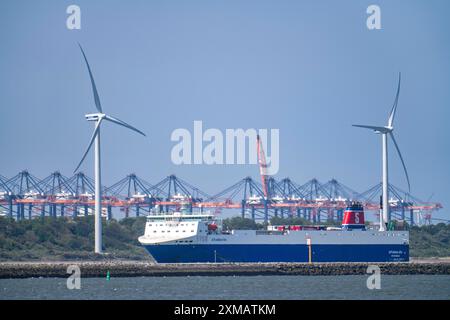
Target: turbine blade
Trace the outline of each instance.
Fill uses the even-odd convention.
[[[398,103],[399,95],[400,91],[401,79],[401,73],[399,73],[399,78],[397,91],[395,100],[392,108],[390,114],[388,122],[388,126],[391,127],[392,127],[395,116],[396,111]]]
[[[353,125],[351,126],[357,127],[369,129],[379,132],[384,133],[388,131],[387,128],[383,127],[376,126],[364,125]]]
[[[396,148],[403,166],[403,167],[406,177],[408,185],[408,191],[411,192],[409,176],[401,153],[397,143],[392,132],[390,132],[390,135],[394,143],[395,147]]]
[[[95,83],[91,70],[91,69],[86,56],[83,49],[80,44],[78,44],[83,55],[84,59],[86,63],[90,78],[92,86],[94,97],[96,107],[99,112],[103,113],[99,97]]]
[[[74,171],[74,173],[77,171],[86,157],[97,135],[100,128],[100,124],[102,120],[101,118],[96,124],[93,134],[91,138],[88,146],[81,160],[78,165]]]
[[[112,122],[125,127],[134,131],[144,136],[147,136],[143,132],[134,127],[119,119],[112,117],[106,114],[104,119]]]

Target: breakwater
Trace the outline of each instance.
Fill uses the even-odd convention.
[[[0,278],[66,277],[70,276],[67,272],[69,266],[76,265],[80,268],[82,277],[105,277],[109,271],[111,277],[171,276],[241,276],[264,275],[334,275],[361,275],[366,274],[369,265],[377,265],[380,269],[382,274],[391,275],[407,275],[422,274],[433,275],[437,274],[444,275],[450,275],[450,261],[436,262],[383,263],[315,263],[311,264],[303,263],[223,263],[215,264],[211,263],[205,264],[160,264],[148,262],[134,261],[65,261],[63,262],[0,262]]]

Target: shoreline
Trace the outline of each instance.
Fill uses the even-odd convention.
[[[319,276],[328,275],[332,276],[341,275],[367,275],[367,266],[372,265],[379,266],[382,274],[391,275],[417,275],[421,274],[432,275],[450,275],[450,257],[440,259],[413,259],[409,262],[373,263],[315,263],[311,264],[305,263],[222,263],[162,264],[146,261],[115,260],[105,261],[54,261],[0,262],[0,279],[18,279],[47,277],[66,278],[71,275],[67,272],[68,265],[78,265],[81,272],[81,277],[105,277],[109,271],[111,277],[137,277],[186,276],[245,276],[268,275],[304,275]]]

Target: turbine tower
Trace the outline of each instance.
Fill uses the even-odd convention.
[[[87,121],[91,121],[95,122],[95,128],[87,148],[80,162],[74,171],[75,173],[77,171],[86,157],[95,140],[95,163],[94,167],[95,173],[95,248],[95,253],[102,253],[102,231],[101,208],[101,201],[102,197],[101,190],[101,169],[100,136],[100,129],[102,121],[105,120],[112,122],[125,127],[145,136],[144,133],[121,120],[110,116],[103,113],[99,97],[90,66],[81,45],[79,44],[80,49],[82,53],[89,73],[94,97],[95,105],[98,113],[88,114],[85,115]]]
[[[393,124],[397,108],[400,90],[401,80],[401,73],[399,73],[399,78],[397,92],[393,106],[389,115],[388,122],[387,126],[354,125],[352,126],[359,127],[374,130],[376,134],[381,134],[382,140],[382,214],[380,214],[380,231],[385,231],[385,223],[387,223],[389,218],[389,208],[388,171],[388,135],[390,136],[398,153],[400,160],[401,160],[406,177],[408,185],[408,189],[410,193],[410,182],[408,173],[401,153],[393,134],[394,129]]]

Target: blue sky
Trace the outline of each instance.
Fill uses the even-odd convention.
[[[280,177],[288,176],[301,184],[314,177],[324,182],[334,178],[361,192],[381,181],[381,138],[367,131],[350,127],[352,123],[385,125],[395,94],[398,71],[403,77],[395,133],[410,173],[412,194],[424,200],[434,193],[433,199],[445,205],[437,217],[449,219],[450,191],[449,163],[450,75],[449,19],[450,5],[448,1],[259,1],[253,0],[223,1],[0,1],[0,149],[0,174],[10,177],[25,168],[42,179],[56,169],[70,177],[92,133],[92,124],[84,121],[84,114],[95,111],[89,80],[77,43],[82,43],[91,64],[105,112],[129,122],[147,133],[148,139],[107,123],[102,131],[103,175],[105,184],[112,184],[132,171],[154,184],[172,172],[212,194],[249,175],[258,178],[258,168],[253,165],[173,165],[170,158],[172,130],[179,128],[193,129],[193,120],[202,120],[205,128],[280,128]],[[390,175],[392,183],[406,190],[406,182],[399,159],[390,144]],[[375,3],[381,7],[382,30],[369,31],[366,26],[366,7]],[[71,4],[80,5],[82,15],[82,30],[66,29],[66,7]],[[90,154],[81,169],[92,176],[94,157]]]

